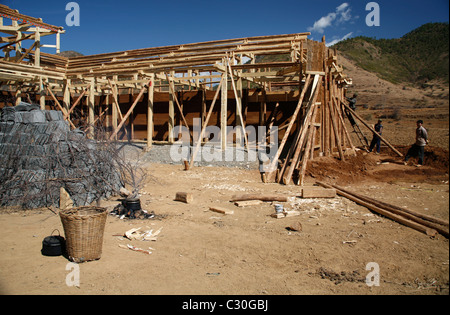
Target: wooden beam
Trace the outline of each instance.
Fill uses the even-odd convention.
[[[297,166],[300,162],[300,155],[305,144],[305,139],[308,133],[308,128],[314,128],[314,122],[315,116],[317,111],[315,110],[316,106],[315,102],[317,99],[319,87],[320,86],[316,85],[316,89],[312,91],[312,97],[309,102],[307,110],[306,116],[299,132],[298,141],[296,142],[296,146],[290,167],[287,173],[283,178],[283,173],[281,177],[280,177],[285,185],[289,184],[292,178],[293,173]],[[284,164],[287,165],[288,161]],[[314,118],[312,117],[314,113]],[[290,159],[290,156],[287,157]],[[306,154],[306,150],[304,154]]]
[[[148,96],[147,117],[147,144],[146,149],[147,151],[151,149],[152,146],[154,127],[154,79],[154,74],[150,75],[152,84],[148,87]]]
[[[328,102],[327,100],[328,109],[329,107],[330,118],[332,125],[334,133],[336,143],[336,147],[337,146],[340,158],[343,161],[345,161],[344,153],[343,152],[342,145],[340,137],[340,133],[335,119],[335,112],[333,109],[332,102],[330,99]]]
[[[226,64],[225,66],[225,70],[223,74],[224,78],[221,82],[222,82],[221,95],[221,107],[220,118],[221,140],[221,147],[224,151],[227,147],[227,114],[228,116],[227,107],[227,96],[228,92],[227,81],[228,80],[227,73],[227,69]],[[227,63],[227,59],[223,59],[223,64]]]
[[[20,58],[15,61],[15,63],[20,63],[32,50],[36,45],[36,42],[34,42],[21,56]],[[39,66],[38,64],[37,66]]]
[[[309,86],[309,84],[311,76],[309,75],[308,74],[305,85],[300,96],[297,106],[292,116],[287,129],[282,140],[280,145],[271,163],[269,168],[270,172],[266,176],[266,180],[268,181],[272,181],[275,175],[276,171],[276,166],[278,162],[278,158],[279,158],[284,148],[284,146],[289,136],[294,122],[297,118],[297,116],[299,112],[303,102],[303,99]],[[317,83],[317,76],[314,78],[314,82]]]
[[[309,159],[310,153],[310,148],[312,147],[313,143],[313,137],[315,128],[313,123],[314,123],[316,117],[317,111],[317,106],[314,105],[312,109],[313,113],[309,129],[307,142],[304,154],[302,158],[302,160],[299,174],[298,185],[303,186],[307,165]]]
[[[190,161],[189,168],[191,168],[194,166],[194,162],[199,150],[201,146],[202,140],[204,136],[205,131],[212,113],[214,106],[218,97],[220,91],[222,87],[222,81],[226,80],[224,75],[222,75],[222,79],[215,94],[211,105],[204,123],[200,134],[197,141],[196,146],[192,154]]]
[[[94,123],[95,117],[95,82],[93,78],[90,83],[89,89],[88,104],[88,128],[87,137],[90,139],[94,139],[94,127],[95,121]]]
[[[190,129],[188,124],[183,113],[182,107],[181,106],[176,95],[174,85],[173,87],[173,83],[167,74],[168,73],[165,73],[166,79],[167,79],[169,83],[169,87],[172,95],[176,103],[183,121],[190,135]]]
[[[117,125],[118,115],[119,115],[121,121],[123,120],[123,116],[120,107],[118,99],[118,90],[117,85],[113,86],[109,78],[108,77],[108,81],[111,91],[114,105],[112,109],[112,122],[113,132],[118,129],[118,123]],[[128,132],[126,128],[124,130],[126,135],[128,135]],[[117,132],[115,136],[116,138],[117,134]],[[118,77],[114,78],[117,79],[117,78]]]
[[[47,90],[51,96],[54,100],[57,106],[63,114],[64,115],[66,115],[67,112],[65,110],[61,105],[56,97],[47,85]],[[72,127],[74,129],[76,128],[74,124],[72,123],[70,119],[67,119],[69,123]]]
[[[137,105],[140,99],[144,93],[147,88],[148,85],[149,87],[152,83],[152,80],[149,80],[148,84],[143,86],[138,96],[130,108],[121,121],[118,126],[114,131],[112,135],[110,136],[110,140],[114,139],[114,138],[122,127],[127,119],[128,119],[136,105]]]
[[[70,117],[70,115],[74,109],[79,103],[84,95],[85,95],[88,90],[89,86],[87,86],[79,96],[78,98],[73,104],[68,111],[64,116],[64,119],[66,119]]]
[[[326,188],[335,188],[338,194],[351,200],[377,213],[397,222],[404,225],[426,234],[431,237],[435,237],[438,233],[435,229],[429,227],[406,218],[402,215],[395,214],[390,211],[381,208],[371,203],[361,199],[337,188],[333,186],[320,182],[316,183]],[[447,236],[448,238],[448,231]]]
[[[245,129],[245,125],[242,118],[242,109],[241,100],[238,95],[234,82],[234,80],[232,72],[230,65],[229,60],[227,60],[228,67],[230,74],[231,81],[233,90],[235,95],[237,111],[236,116],[238,116],[240,125],[242,129],[244,140],[244,144],[247,149],[248,149],[248,142],[246,133]]]
[[[383,142],[393,151],[398,155],[403,158],[403,154],[401,153],[390,144],[385,138],[380,135],[366,122],[358,115],[357,115],[355,111],[353,110],[346,104],[341,100],[341,102],[347,110],[367,127],[370,131],[378,136],[382,142]]]

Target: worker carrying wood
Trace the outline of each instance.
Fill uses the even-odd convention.
[[[369,152],[372,152],[376,145],[376,154],[378,154],[380,153],[381,141],[380,137],[378,137],[382,135],[383,128],[382,121],[380,118],[377,123],[374,125],[374,129],[376,132],[377,133],[373,133],[373,137],[369,148]]]
[[[416,137],[416,141],[411,147],[408,151],[405,157],[405,158],[404,162],[406,166],[410,157],[414,157],[418,156],[418,162],[417,167],[419,167],[423,165],[424,157],[424,150],[425,146],[429,144],[428,138],[428,134],[427,130],[423,127],[423,120],[418,120],[417,122]]]

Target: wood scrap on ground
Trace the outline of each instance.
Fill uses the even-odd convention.
[[[250,200],[246,201],[238,201],[234,203],[236,206],[241,207],[254,206],[259,205],[263,203],[263,201],[259,200]]]
[[[288,201],[288,197],[276,195],[263,195],[251,194],[248,194],[244,195],[236,195],[232,197],[231,202],[244,201],[256,200],[265,201],[269,201],[286,202]]]
[[[129,244],[125,245],[121,244],[119,244],[119,247],[125,249],[129,249],[134,251],[141,252],[147,254],[151,254],[153,253],[149,250],[145,250],[134,246]],[[150,246],[149,249],[151,249]]]
[[[210,207],[209,210],[215,212],[223,214],[230,215],[234,214],[234,211],[232,210],[220,207]]]
[[[125,232],[124,237],[125,237],[130,240],[152,241],[156,241],[157,237],[160,233],[162,229],[162,226],[161,228],[154,232],[151,230],[140,232],[141,228],[133,228]]]
[[[297,216],[301,215],[300,214],[300,212],[295,210],[286,210],[282,212],[279,212],[271,214],[271,217],[279,219],[282,218]]]
[[[193,195],[189,193],[183,192],[177,192],[175,197],[175,201],[179,201],[181,202],[188,203],[188,204],[193,202]]]

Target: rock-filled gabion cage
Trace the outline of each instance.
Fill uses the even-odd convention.
[[[22,103],[14,107],[6,107],[2,109],[0,119],[0,206],[20,206],[27,209],[54,206],[59,206],[60,188],[63,187],[70,194],[75,206],[85,206],[101,198],[108,198],[123,186],[121,177],[107,144],[94,141],[87,139],[84,132],[78,129],[72,130],[62,116],[62,112],[53,110],[40,110],[38,105]]]

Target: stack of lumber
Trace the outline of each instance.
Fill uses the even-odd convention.
[[[334,188],[338,194],[351,200],[377,213],[404,225],[433,237],[437,236],[438,233],[448,238],[449,236],[449,222],[438,218],[395,206],[381,201],[349,191],[336,185],[331,185],[321,182],[316,183],[326,188]]]

